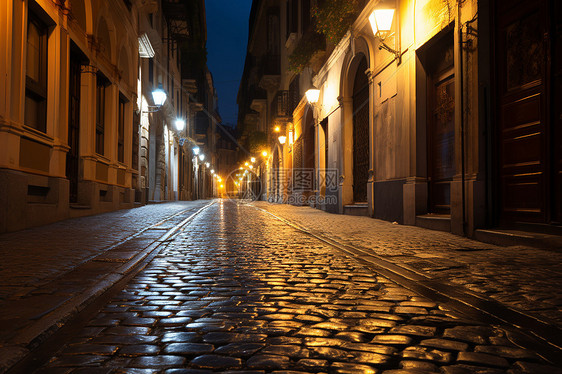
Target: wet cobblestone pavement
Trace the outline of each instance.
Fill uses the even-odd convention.
[[[49,360],[37,373],[198,373],[221,372],[256,373],[440,373],[453,374],[478,373],[561,373],[555,367],[547,365],[535,352],[517,347],[508,338],[510,332],[500,326],[488,326],[467,318],[390,281],[337,250],[249,206],[222,200],[200,213],[162,250],[160,254]]]
[[[484,295],[499,302],[540,318],[558,327],[562,328],[562,252],[521,246],[502,247],[469,239],[444,232],[429,230],[412,226],[395,225],[390,222],[364,217],[347,216],[331,214],[307,207],[296,207],[283,204],[271,204],[254,201],[253,205],[300,225],[323,236],[327,236],[382,257],[391,262],[426,274],[435,280],[461,286],[468,291]]]

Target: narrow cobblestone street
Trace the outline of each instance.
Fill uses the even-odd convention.
[[[433,300],[423,297],[379,274],[353,257],[249,205],[222,199],[202,211],[183,227],[176,236],[162,243],[160,252],[134,279],[75,334],[65,342],[54,356],[38,368],[37,373],[203,373],[216,372],[261,373],[503,373],[557,373],[562,372],[546,362],[531,347],[522,348],[511,342],[511,327],[483,323]]]

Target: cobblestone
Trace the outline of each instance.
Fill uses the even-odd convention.
[[[517,372],[537,370],[535,364],[556,371],[532,351],[523,349],[509,342],[505,327],[488,325],[468,318],[393,282],[361,264],[355,259],[312,237],[305,235],[253,207],[222,200],[201,213],[171,242],[119,293],[88,322],[80,335],[89,330],[93,336],[82,336],[79,341],[69,340],[40,370],[59,369],[74,373],[84,368],[115,369],[115,373],[149,369],[162,373],[365,373],[412,373]],[[165,324],[160,321],[189,317],[184,323]]]
[[[0,300],[21,297],[37,289],[38,285],[44,284],[69,271],[90,258],[103,252],[109,247],[148,227],[184,210],[202,206],[200,202],[176,202],[174,203],[150,205],[137,208],[117,211],[98,215],[67,220],[35,228],[0,235],[0,255],[2,262],[0,269],[0,278],[3,282],[0,286]],[[130,254],[135,254],[137,248],[150,241],[149,234],[129,241],[127,247],[131,249]],[[163,228],[171,228],[185,217],[177,217],[160,225],[155,239],[164,233]]]
[[[296,207],[285,204],[272,204],[254,201],[254,205],[315,232],[356,247],[363,248],[396,264],[421,272],[437,281],[464,287],[473,292],[479,293],[544,320],[562,328],[562,299],[559,292],[562,281],[562,253],[521,246],[502,247],[480,242],[448,233],[424,229],[418,227],[397,225],[384,221],[371,218],[330,214],[308,207]],[[421,307],[424,305],[411,305]]]
[[[89,298],[106,290],[143,257],[143,251],[169,230],[195,211],[207,205],[210,201],[197,201],[154,205],[65,221],[18,232],[0,235],[0,255],[2,259],[0,266],[0,311],[0,372],[4,371],[27,353],[35,340],[42,341],[74,314],[86,305]],[[101,318],[91,326],[106,327],[122,323],[121,319]],[[146,321],[138,318],[148,318],[131,313],[127,324],[147,326]],[[21,353],[13,354],[15,346]],[[135,295],[139,300],[142,295]]]

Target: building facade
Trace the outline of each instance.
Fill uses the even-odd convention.
[[[531,3],[522,1],[408,1],[404,0],[350,1],[269,0],[255,1],[250,24],[247,65],[241,91],[248,97],[240,108],[243,127],[252,121],[264,127],[268,137],[267,196],[269,200],[309,205],[335,213],[357,214],[452,232],[461,235],[475,236],[478,229],[494,227],[524,227],[531,230],[557,227],[561,221],[561,131],[559,110],[555,104],[560,93],[559,69],[561,9],[557,1],[543,0]],[[270,65],[271,55],[279,60],[278,74],[268,74],[263,61]],[[330,10],[336,10],[341,22],[330,22]],[[317,96],[307,98],[306,91]]]
[[[193,137],[193,121],[179,131],[174,120],[181,118],[188,122],[191,115],[190,85],[182,74],[182,44],[201,23],[194,25],[188,16],[190,9],[198,9],[197,19],[204,19],[204,1],[69,0],[65,1],[39,0],[10,1],[2,1],[0,8],[0,24],[4,25],[0,37],[0,48],[4,57],[0,62],[0,92],[0,232],[11,231],[73,217],[131,207],[152,200],[192,199],[193,181],[192,148],[196,145]],[[161,84],[168,97],[161,107],[155,106],[151,92]]]

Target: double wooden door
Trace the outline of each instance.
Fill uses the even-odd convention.
[[[369,146],[369,85],[367,77],[365,73],[367,69],[367,60],[363,57],[357,70],[354,82],[353,95],[353,192],[354,202],[367,202],[367,189],[370,151]]]
[[[428,116],[427,121],[428,125],[427,132],[428,166],[428,200],[429,212],[445,214],[449,214],[451,202],[450,185],[456,171],[455,162],[455,78],[453,66],[454,61],[452,33],[449,32],[430,49],[428,60]]]
[[[562,44],[560,38],[560,5],[555,1],[541,0],[527,1],[500,0],[496,8],[496,41],[497,45],[496,64],[497,94],[498,184],[499,222],[535,222],[539,223],[560,222],[562,215],[561,193],[562,189],[562,143],[561,78],[562,74],[561,62]]]

